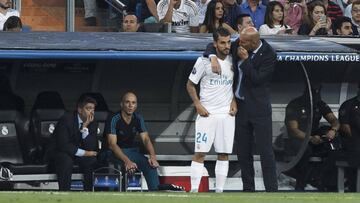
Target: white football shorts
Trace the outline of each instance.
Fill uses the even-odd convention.
[[[224,153],[231,154],[232,152],[234,139],[235,129],[235,116],[231,116],[230,114],[214,114],[207,117],[203,117],[198,115],[195,122],[195,152],[209,152],[211,148],[212,144],[214,144],[215,152],[220,153]]]

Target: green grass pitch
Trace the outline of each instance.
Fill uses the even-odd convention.
[[[81,192],[0,192],[0,202],[3,203],[80,203],[145,203],[233,203],[288,203],[309,203],[313,202],[320,203],[324,202],[325,203],[346,203],[351,202],[356,203],[360,203],[360,193],[347,193],[343,194],[337,193],[296,193],[292,192],[286,193],[263,193],[259,192],[255,193],[237,193],[231,192],[219,194],[213,193],[199,193],[195,194],[191,193],[170,193],[131,192],[117,192],[97,192],[93,193]]]

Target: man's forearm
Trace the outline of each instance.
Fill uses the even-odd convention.
[[[188,93],[192,100],[195,106],[196,105],[199,103],[200,103],[199,97],[198,97],[195,86],[194,85],[191,81],[188,81],[187,84],[187,89]]]
[[[123,162],[127,162],[131,160],[124,154],[124,153],[118,145],[110,145],[109,147],[112,151],[116,157],[117,158],[123,161]]]
[[[151,14],[153,16],[158,20],[159,20],[158,17],[158,16],[156,8],[156,4],[154,0],[146,0],[146,3]]]
[[[170,3],[168,7],[168,9],[163,19],[160,20],[160,22],[165,23],[172,23],[173,7],[174,6]]]
[[[156,156],[155,150],[152,143],[150,139],[146,139],[144,142],[144,145],[150,156],[153,156],[157,157]]]

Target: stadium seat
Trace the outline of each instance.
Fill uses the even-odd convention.
[[[64,104],[62,99],[58,92],[52,91],[48,91],[39,93],[36,99],[31,112],[31,117],[30,130],[32,135],[36,141],[37,155],[36,159],[38,163],[46,163],[47,158],[46,155],[46,151],[50,142],[51,136],[59,119],[62,117],[65,112]]]
[[[24,146],[26,144],[24,141],[27,135],[28,131],[28,120],[20,112],[15,109],[10,109],[6,110],[2,109],[0,112],[0,126],[1,130],[0,135],[1,133],[0,140],[0,158],[1,162],[8,162],[16,164],[24,163],[25,157],[27,153]]]
[[[16,105],[13,104],[18,100],[15,97],[2,95],[2,99],[0,101],[0,105],[3,109],[0,109],[0,126],[1,130],[0,135],[0,155],[1,165],[9,169],[11,173],[16,174],[20,174],[41,173],[47,171],[47,166],[43,165],[32,165],[32,158],[34,149],[29,136],[29,120],[25,117],[23,113],[18,110]]]
[[[10,109],[15,109],[22,113],[24,113],[24,100],[20,97],[17,95],[13,93],[8,77],[4,75],[0,75],[0,94],[2,98],[2,100],[0,103],[0,110],[7,109],[12,108]]]

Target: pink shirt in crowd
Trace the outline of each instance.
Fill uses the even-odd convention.
[[[296,3],[292,3],[291,2],[290,7],[286,12],[285,10],[285,15],[284,24],[289,25],[293,30],[294,28],[294,32],[297,33],[300,26],[301,25],[304,11],[305,7],[304,9],[300,4]],[[285,0],[278,0],[281,4],[285,5]]]

